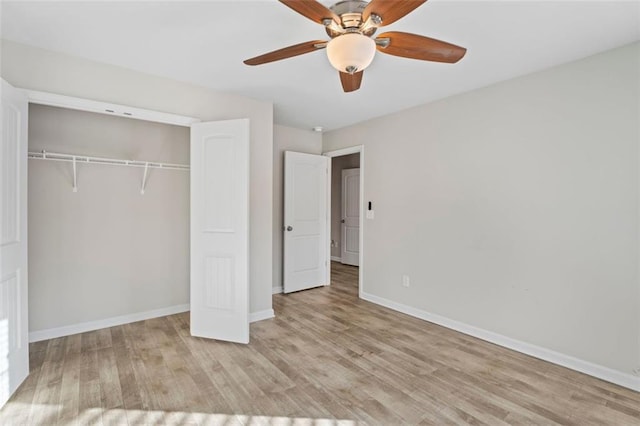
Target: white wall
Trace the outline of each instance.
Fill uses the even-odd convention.
[[[31,332],[181,305],[189,304],[189,173],[184,171],[150,170],[144,196],[140,194],[142,169],[78,163],[78,193],[72,192],[72,165],[68,163],[29,160],[29,325]],[[134,159],[185,164],[189,164],[189,128],[181,127],[105,115],[30,104],[29,115],[29,149],[127,159]]]
[[[251,122],[250,161],[250,258],[250,280],[251,312],[256,313],[271,309],[272,274],[273,186],[273,108],[271,103],[216,92],[206,88],[45,50],[34,48],[2,39],[0,74],[11,84],[18,87],[121,104],[148,109],[196,117],[204,121],[243,118],[249,118]]]
[[[283,227],[284,201],[283,197],[284,185],[284,151],[292,151],[313,154],[321,154],[322,150],[322,134],[308,130],[304,130],[278,125],[274,125],[274,140],[273,163],[274,168],[273,191],[273,292],[282,292],[283,280],[282,274],[283,264]]]
[[[640,367],[639,204],[639,76],[640,44],[636,43],[579,61],[324,134],[324,151],[362,144],[366,147],[364,201],[374,201],[375,220],[365,220],[364,292],[424,312],[431,313],[612,369],[633,380],[632,370]],[[411,287],[401,287],[401,274],[410,275]]]
[[[343,156],[335,157],[331,159],[332,163],[331,168],[332,173],[331,180],[331,238],[333,245],[331,248],[331,257],[341,257],[342,243],[341,232],[342,234],[342,227],[341,223],[342,217],[342,169],[359,168],[360,164],[360,152]]]

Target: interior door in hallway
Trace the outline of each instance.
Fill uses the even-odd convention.
[[[341,231],[341,263],[355,266],[359,266],[359,229],[360,207],[360,168],[342,170],[342,208]]]
[[[329,157],[285,151],[284,228],[284,292],[287,293],[320,286],[328,284],[328,224],[329,206],[327,193]]]

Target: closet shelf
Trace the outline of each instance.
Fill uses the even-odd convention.
[[[182,164],[166,163],[148,161],[119,159],[100,157],[96,157],[83,155],[67,154],[43,151],[39,152],[28,152],[28,159],[69,162],[73,163],[73,191],[77,193],[77,163],[85,163],[144,168],[144,171],[140,193],[144,194],[149,168],[173,170],[178,170],[189,171],[191,166]]]
[[[27,156],[31,159],[35,159],[59,161],[90,163],[136,167],[142,167],[157,168],[177,170],[189,170],[191,166],[182,164],[164,163],[148,161],[119,159],[69,154],[56,153],[44,151],[39,152],[29,152]]]

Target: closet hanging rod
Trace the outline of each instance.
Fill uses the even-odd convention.
[[[66,154],[43,151],[39,152],[28,152],[28,159],[34,159],[55,161],[88,163],[134,167],[145,168],[151,168],[175,170],[190,170],[190,165],[166,163],[148,161],[116,159],[112,158],[97,157],[82,155]]]

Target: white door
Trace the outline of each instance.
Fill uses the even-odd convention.
[[[285,151],[284,230],[284,292],[288,293],[328,284],[328,265],[327,261],[328,233],[328,215],[327,186],[329,157]]]
[[[342,191],[341,248],[341,263],[356,266],[359,264],[359,228],[360,206],[360,168],[342,170]]]
[[[199,123],[191,125],[191,301],[191,334],[195,336],[244,343],[249,343],[249,133],[249,119]]]
[[[27,140],[28,102],[25,95],[2,80],[0,130],[1,137],[0,176],[0,405],[1,408],[29,373],[28,341],[27,256]]]

